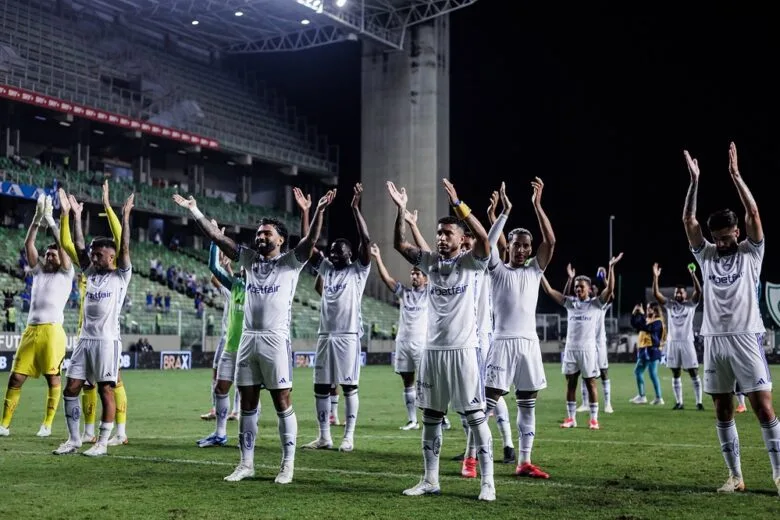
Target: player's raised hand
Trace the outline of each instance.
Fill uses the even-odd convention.
[[[197,209],[197,204],[195,199],[191,196],[187,199],[178,194],[174,194],[173,199],[178,205],[182,207],[190,210]]]
[[[512,204],[506,193],[506,187],[505,182],[502,181],[499,191],[499,194],[503,208],[502,213],[508,215],[512,208]]]
[[[455,188],[453,184],[446,178],[443,179],[443,184],[452,205],[455,205],[456,202],[460,202]]]
[[[353,198],[350,206],[354,209],[359,209],[360,200],[363,192],[362,184],[358,182],[355,185],[353,191]]]
[[[324,212],[327,207],[332,203],[336,195],[337,189],[329,190],[329,191],[319,199],[316,211],[320,212]]]
[[[293,192],[296,202],[303,213],[304,212],[308,211],[312,205],[312,199],[310,194],[304,195],[301,189],[297,187],[293,187]]]
[[[531,185],[533,190],[532,199],[532,203],[536,206],[541,204],[542,192],[543,192],[544,184],[542,180],[538,177],[535,177],[533,181],[531,181]]]
[[[623,251],[616,256],[611,259],[609,263],[610,268],[612,267],[620,261],[623,257]]]
[[[652,269],[652,271],[655,278],[660,277],[661,273],[661,268],[658,263],[654,263]]]
[[[405,210],[404,215],[404,219],[408,224],[413,226],[417,224],[418,218],[418,210],[415,209],[412,213],[411,211]]]
[[[698,181],[700,172],[698,163],[697,159],[691,157],[691,156],[687,150],[683,151],[689,173],[692,181]]]
[[[377,259],[381,258],[381,255],[380,250],[377,244],[376,243],[372,243],[369,250],[370,254],[373,258]]]
[[[729,149],[729,171],[733,179],[734,178],[739,178],[740,174],[738,166],[737,149],[735,143],[731,141]]]
[[[83,203],[78,202],[74,195],[68,193],[67,200],[73,213],[75,218],[80,218],[82,213],[83,207]],[[62,209],[62,202],[63,198],[61,196],[60,201],[60,205]]]
[[[493,191],[490,196],[488,209],[487,212],[489,218],[491,222],[495,220],[496,216],[495,212],[498,205],[499,199],[499,191]]]
[[[632,311],[632,314],[644,314],[644,306],[640,303],[641,304],[636,304]]]
[[[568,263],[566,269],[568,277],[572,279],[576,277],[576,272],[571,263]]]
[[[102,200],[104,207],[109,207],[110,205],[110,196],[108,179],[105,179],[102,185]]]
[[[392,181],[387,181],[386,185],[387,185],[388,192],[391,198],[399,208],[405,209],[408,202],[408,196],[405,187],[401,187],[399,190]]]
[[[60,206],[61,211],[61,215],[68,214],[72,209],[70,197],[63,188],[58,188],[58,195]],[[37,208],[36,211],[37,214]]]
[[[134,200],[135,194],[131,193],[129,197],[126,200],[124,204],[122,209],[123,215],[127,215],[131,212],[134,207]]]
[[[45,199],[44,214],[44,220],[49,227],[54,229],[56,224],[53,217],[53,204],[52,197],[48,194]]]

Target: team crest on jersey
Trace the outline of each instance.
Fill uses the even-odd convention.
[[[770,314],[777,325],[780,326],[780,284],[766,282],[765,295],[765,300]]]
[[[737,256],[736,254],[726,256],[718,258],[718,262],[721,263],[726,270],[731,270],[734,266]]]

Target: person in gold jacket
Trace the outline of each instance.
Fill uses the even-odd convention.
[[[662,316],[660,305],[656,302],[647,303],[646,311],[642,304],[637,304],[632,311],[631,324],[639,333],[637,348],[637,360],[634,372],[636,378],[638,393],[630,402],[637,404],[644,404],[648,402],[645,394],[644,371],[648,370],[656,397],[650,404],[659,405],[664,405],[658,373],[658,366],[662,358],[662,345],[665,341],[666,329]]]

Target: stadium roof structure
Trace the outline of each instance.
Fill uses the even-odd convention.
[[[294,51],[366,37],[391,49],[402,50],[406,30],[410,27],[472,4],[478,0],[73,0],[73,8],[91,11],[95,14],[121,19],[126,26],[165,31],[195,44],[228,53],[248,53]]]

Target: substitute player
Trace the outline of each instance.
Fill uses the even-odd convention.
[[[55,243],[47,246],[43,260],[39,262],[39,255],[34,243],[43,220],[54,233],[56,226],[52,214],[52,197],[41,194],[38,199],[35,212],[25,240],[25,246],[28,262],[32,267],[33,278],[28,321],[14,359],[3,404],[3,417],[0,426],[0,436],[8,436],[13,415],[20,399],[21,389],[28,377],[38,378],[42,373],[46,379],[48,387],[44,419],[37,434],[38,437],[48,437],[51,433],[51,427],[60,398],[61,388],[60,371],[66,348],[66,336],[62,325],[64,317],[63,310],[70,295],[74,271],[71,261],[59,245],[59,237],[55,231]]]
[[[722,453],[729,471],[728,480],[717,490],[725,494],[744,490],[738,435],[734,418],[734,390],[737,383],[748,398],[761,426],[761,431],[769,457],[775,486],[780,494],[780,424],[773,408],[771,375],[766,361],[763,343],[764,327],[759,308],[758,295],[759,279],[765,248],[764,234],[758,207],[739,170],[736,145],[732,141],[729,151],[729,172],[745,210],[746,239],[738,241],[740,233],[737,215],[728,209],[715,212],[708,217],[707,226],[713,241],[706,241],[696,214],[697,195],[700,173],[698,162],[684,150],[690,176],[690,182],[683,213],[683,220],[690,247],[702,271],[703,285],[703,319],[700,333],[704,338],[704,391],[712,396],[717,420],[717,431]]]

